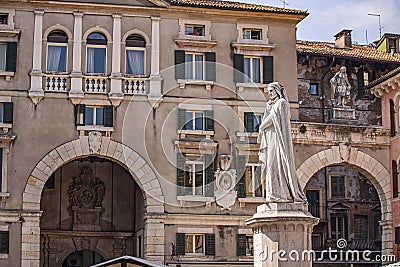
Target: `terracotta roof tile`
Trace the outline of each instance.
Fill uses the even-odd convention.
[[[377,85],[382,83],[399,74],[400,72],[400,67],[391,71],[385,75],[371,82],[364,88],[369,89],[370,89],[376,86]]]
[[[228,1],[218,0],[167,0],[171,5],[180,6],[187,6],[200,7],[222,9],[240,10],[255,11],[273,13],[290,14],[307,16],[308,15],[307,11],[295,9],[283,8],[264,5],[244,3]]]
[[[311,54],[315,55],[328,56],[332,56],[349,58],[353,58],[365,60],[378,61],[393,62],[400,63],[400,54],[396,53],[396,54],[387,53],[387,52],[376,51],[376,48],[372,46],[360,45],[353,45],[351,49],[341,48],[335,48],[334,43],[326,42],[305,41],[297,40],[297,49],[298,53]]]

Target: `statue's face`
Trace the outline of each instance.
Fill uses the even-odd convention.
[[[274,99],[278,96],[274,88],[270,86],[268,86],[268,94],[270,98],[270,99]]]
[[[344,73],[346,72],[346,67],[341,67],[340,70],[343,74]]]

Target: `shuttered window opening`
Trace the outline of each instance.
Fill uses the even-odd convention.
[[[176,233],[176,243],[175,247],[177,255],[215,255],[215,234],[194,234]]]
[[[13,103],[11,102],[4,102],[0,103],[0,122],[8,124],[12,124],[13,122]]]
[[[369,241],[369,233],[368,216],[366,215],[354,215],[354,229],[355,241],[361,242],[365,242],[364,243]]]
[[[274,78],[274,62],[272,56],[249,56],[241,54],[233,54],[233,66],[234,70],[233,77],[235,83],[262,83],[267,84],[273,82]]]
[[[9,232],[7,231],[0,231],[0,253],[3,254],[8,254],[9,252]]]
[[[202,53],[185,51],[183,50],[175,50],[175,79],[195,80],[216,81],[216,54],[213,52],[208,52]]]
[[[92,125],[109,127],[113,127],[113,106],[109,105],[105,106],[88,106],[81,104],[79,105],[75,105],[75,124],[79,126],[80,125]]]
[[[249,133],[258,132],[259,132],[259,128],[261,121],[262,115],[260,114],[256,114],[252,112],[245,112],[244,115],[244,123],[245,131]]]
[[[211,110],[192,110],[178,109],[178,130],[197,130],[214,131],[214,112]]]
[[[252,256],[254,255],[253,240],[253,235],[238,234],[236,238],[236,252],[237,256]]]
[[[345,198],[345,176],[331,176],[331,197],[334,198]]]
[[[17,42],[0,42],[0,71],[16,72],[17,49]]]

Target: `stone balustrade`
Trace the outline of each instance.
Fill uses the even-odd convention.
[[[108,85],[108,76],[104,75],[100,76],[91,76],[87,75],[82,79],[84,79],[83,84],[83,89],[84,93],[97,93],[104,94],[108,93],[109,86]]]
[[[65,92],[69,91],[69,75],[61,74],[44,74],[44,83],[45,91],[54,92]]]
[[[123,82],[123,86],[124,90],[122,91],[126,94],[133,95],[141,94],[142,95],[146,94],[147,84],[149,79],[147,78],[128,77],[124,77]]]

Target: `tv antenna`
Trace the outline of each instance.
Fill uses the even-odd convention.
[[[382,37],[382,29],[385,28],[381,26],[381,15],[379,14],[370,13],[367,15],[372,16],[378,17],[379,28],[380,38]]]
[[[289,3],[284,0],[279,0],[282,4],[283,2],[283,8],[287,8],[286,7],[287,4],[288,6],[292,3]]]

